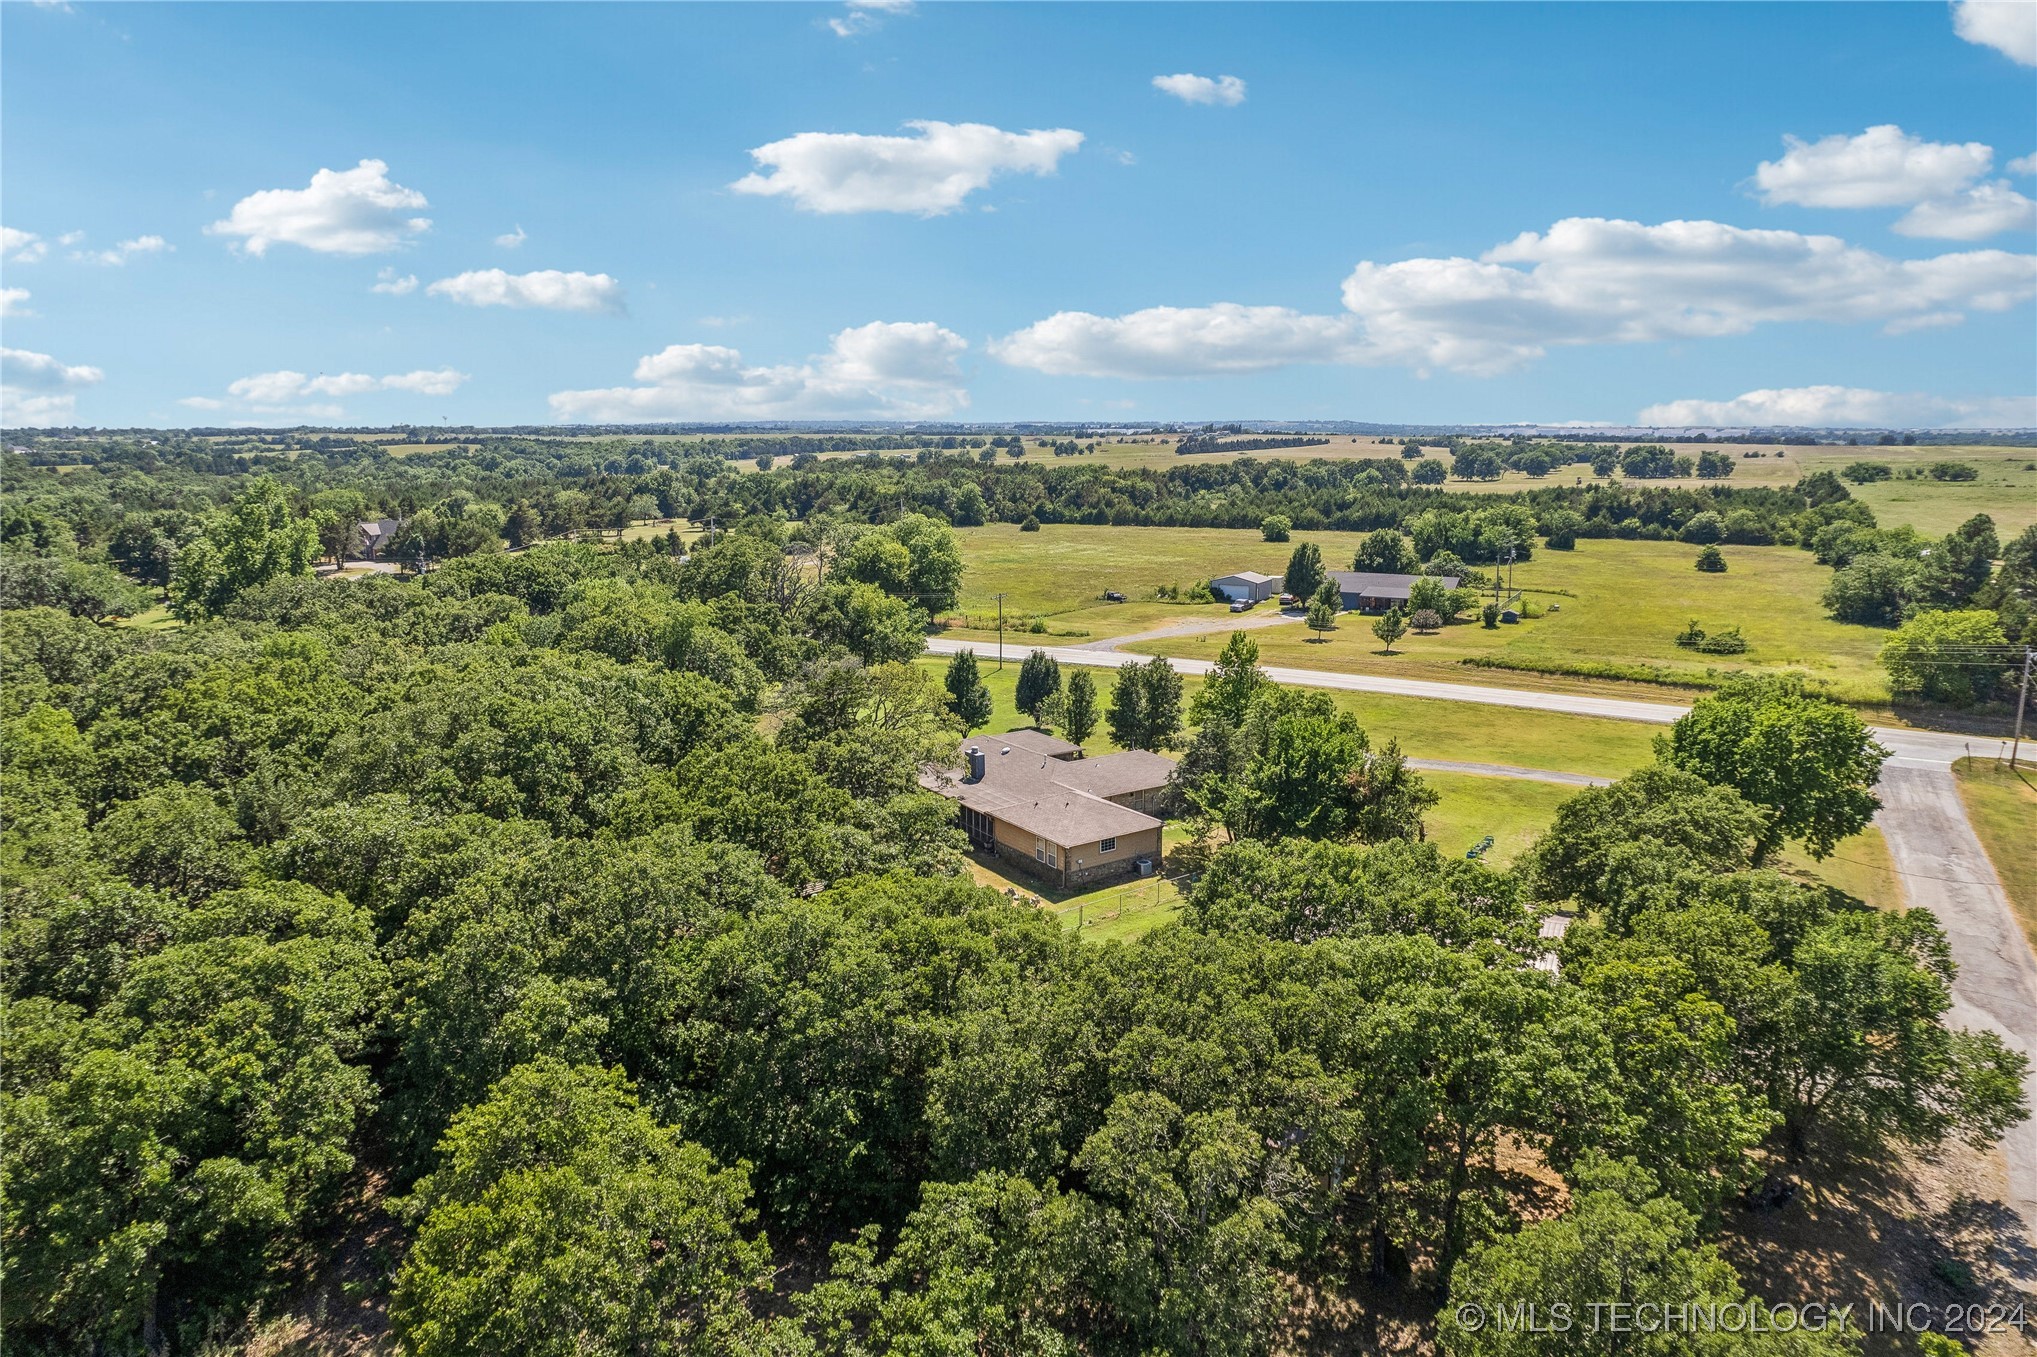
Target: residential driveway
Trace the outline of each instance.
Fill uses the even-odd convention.
[[[1187,635],[1209,634],[1256,629],[1305,620],[1305,613],[1273,610],[1263,611],[1256,610],[1214,618],[1202,618],[1176,623],[1142,632],[1111,637],[1085,643],[1070,648],[1095,652],[1114,653],[1127,644]]]
[[[1959,757],[1994,755],[2003,741],[1942,733],[1874,727],[1873,736],[1890,751],[1879,787],[1884,807],[1877,818],[1910,906],[1930,908],[1945,929],[1957,969],[1950,1020],[1965,1028],[1995,1031],[2011,1047],[2037,1058],[2037,959],[2016,920],[2005,892],[1970,824],[1949,766]],[[1284,684],[1447,700],[1661,724],[1671,724],[1689,709],[1675,704],[1267,666],[1267,676]],[[2037,1239],[2037,1120],[2027,1119],[2009,1132],[2002,1144],[2011,1201],[2032,1237]],[[1483,765],[1409,760],[1417,768],[1565,780],[1581,775]],[[1047,652],[1063,664],[1118,668],[1126,658],[1095,646],[1051,648]],[[1213,665],[1207,660],[1179,658],[1171,662],[1184,675],[1205,674]],[[983,645],[935,638],[927,646],[936,655]]]
[[[1958,1026],[1996,1032],[2010,1047],[2037,1059],[2037,965],[1994,868],[1972,828],[1950,770],[1897,765],[1892,759],[1879,787],[1884,805],[1878,819],[1910,906],[1930,908],[1945,929],[1958,970],[1950,1018]],[[2001,1147],[2008,1164],[2009,1202],[2037,1238],[2037,1120],[2026,1119],[2006,1135]]]

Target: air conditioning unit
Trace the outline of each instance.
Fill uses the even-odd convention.
[[[1152,877],[1154,870],[1154,863],[1150,857],[1143,857],[1136,860],[1136,867],[1140,877]]]

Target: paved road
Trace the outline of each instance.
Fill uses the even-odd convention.
[[[1995,1032],[2011,1047],[2037,1059],[2037,964],[1992,864],[1974,832],[1950,769],[1904,766],[1892,759],[1879,787],[1884,807],[1877,817],[1910,906],[1930,908],[1945,929],[1958,970],[1949,1017],[1958,1026]],[[2037,1119],[2026,1119],[2006,1135],[2001,1148],[2008,1167],[2009,1203],[2037,1239]]]
[[[1998,878],[1966,815],[1950,765],[1961,756],[1993,754],[2001,742],[1928,731],[1874,727],[1875,738],[1890,751],[1881,782],[1883,809],[1877,817],[1910,906],[1931,909],[1945,929],[1957,969],[1950,1018],[1963,1027],[1995,1031],[2011,1046],[2037,1059],[2037,963]],[[1266,666],[1267,677],[1286,684],[1484,704],[1657,724],[1671,724],[1689,709],[1675,704]],[[2033,1238],[2037,1238],[2037,1119],[2025,1119],[2003,1141],[2011,1201]],[[1416,767],[1562,780],[1580,775],[1482,765],[1410,760]],[[1047,649],[1062,664],[1118,667],[1125,657],[1095,647]],[[981,643],[932,639],[927,647],[938,655],[985,648]],[[1183,674],[1205,674],[1212,662],[1185,658],[1171,661]],[[1034,647],[1020,645],[1007,652],[1015,660]]]

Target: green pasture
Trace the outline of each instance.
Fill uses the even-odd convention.
[[[1697,548],[1678,543],[1583,540],[1572,552],[1541,550],[1514,570],[1514,582],[1544,616],[1489,630],[1470,620],[1427,636],[1406,635],[1387,656],[1365,617],[1346,616],[1322,642],[1298,622],[1253,631],[1267,664],[1489,685],[1606,691],[1673,700],[1675,688],[1653,689],[1617,680],[1468,666],[1467,657],[1496,657],[1544,668],[1579,662],[1638,667],[1696,687],[1730,669],[1802,670],[1838,697],[1872,705],[1889,696],[1875,658],[1888,633],[1828,619],[1819,600],[1833,573],[1796,547],[1724,547],[1728,571],[1709,575],[1693,569]],[[1073,633],[1100,640],[1178,622],[1226,617],[1224,606],[1154,602],[1153,589],[1247,569],[1278,575],[1298,541],[1315,541],[1331,568],[1348,568],[1362,533],[1298,533],[1290,543],[1266,543],[1252,530],[1046,525],[1033,534],[998,525],[958,531],[967,567],[962,610],[978,622],[998,591],[1006,593],[1007,642],[1035,616],[1049,629],[1040,644]],[[1740,656],[1710,657],[1676,648],[1673,637],[1694,617],[1709,631],[1738,625],[1751,647]],[[1216,632],[1133,643],[1139,653],[1214,658],[1228,637]],[[1107,588],[1127,594],[1124,606],[1099,602]]]

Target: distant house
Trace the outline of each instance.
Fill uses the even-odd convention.
[[[1409,600],[1413,583],[1423,576],[1393,573],[1343,571],[1332,571],[1327,574],[1337,585],[1341,598],[1341,607],[1347,611],[1384,612],[1396,606],[1405,607]],[[1454,589],[1459,584],[1459,577],[1437,577],[1445,589]]]
[[[381,553],[393,540],[401,526],[401,520],[391,518],[375,519],[359,522],[359,534],[361,542],[360,555],[362,559],[372,561],[379,559]]]
[[[1157,868],[1161,854],[1161,800],[1176,761],[1145,751],[1128,751],[1083,759],[1077,746],[1038,731],[1017,731],[967,740],[961,748],[962,767],[928,769],[920,784],[958,802],[958,820],[975,848],[1016,865],[1056,886],[1066,887]]]
[[[1212,590],[1227,601],[1262,602],[1280,593],[1282,578],[1249,571],[1245,571],[1216,578],[1210,582]]]

